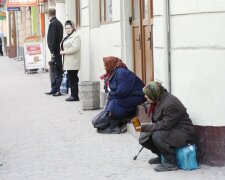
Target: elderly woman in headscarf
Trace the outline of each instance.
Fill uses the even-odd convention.
[[[144,84],[141,79],[137,77],[134,73],[130,71],[122,61],[122,60],[116,57],[111,56],[103,58],[104,65],[108,79],[108,83],[110,91],[108,94],[108,101],[105,109],[110,117],[110,123],[107,128],[103,130],[99,130],[98,132],[103,133],[121,133],[120,126],[126,123],[125,119],[134,115],[135,110],[137,105],[142,103],[147,100],[144,98],[144,94],[142,90],[144,86]]]
[[[139,143],[146,148],[152,151],[157,157],[149,160],[149,164],[160,164],[154,168],[157,171],[169,171],[177,169],[176,162],[175,149],[186,145],[194,143],[194,127],[191,120],[188,115],[184,106],[177,97],[174,96],[167,92],[167,91],[160,83],[152,81],[143,88],[143,91],[146,98],[151,105],[150,111],[152,120],[152,123],[146,124],[141,125],[141,132],[139,140]],[[161,156],[164,160],[161,164]]]

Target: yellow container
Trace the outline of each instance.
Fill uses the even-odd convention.
[[[131,119],[131,121],[136,131],[139,131],[141,126],[141,125],[140,121],[138,117],[135,117]]]

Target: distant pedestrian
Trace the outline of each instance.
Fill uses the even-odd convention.
[[[67,35],[63,40],[61,44],[61,50],[60,54],[63,55],[63,70],[67,71],[68,75],[69,87],[70,85],[71,91],[71,96],[65,100],[68,101],[79,101],[78,92],[78,84],[79,80],[78,76],[78,72],[80,68],[80,50],[81,42],[79,34],[77,33],[73,22],[69,20],[65,22],[65,30]]]
[[[3,56],[2,45],[2,38],[0,36],[0,52],[1,56]]]
[[[47,41],[48,45],[51,55],[51,61],[49,62],[50,70],[51,87],[51,91],[44,94],[56,96],[60,96],[61,95],[60,91],[60,87],[62,79],[63,70],[62,69],[62,58],[60,54],[60,44],[62,40],[63,36],[63,26],[60,21],[56,18],[56,10],[52,8],[51,7],[48,11],[48,15],[50,19],[50,22],[47,37]]]

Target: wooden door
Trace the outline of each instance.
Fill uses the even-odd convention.
[[[132,3],[133,13],[132,18],[132,22],[133,40],[133,46],[134,64],[134,70],[135,74],[141,78],[142,80],[142,76],[143,68],[142,70],[143,65],[142,58],[142,53],[141,49],[142,49],[141,35],[141,31],[140,22],[141,22],[140,15],[140,0],[131,0],[133,1]]]
[[[154,79],[153,74],[154,74],[153,67],[153,61],[152,40],[152,19],[153,15],[152,10],[152,0],[132,0],[132,13],[133,11],[132,18],[133,40],[133,44],[134,66],[134,70],[135,74],[139,76],[145,83],[152,81]]]

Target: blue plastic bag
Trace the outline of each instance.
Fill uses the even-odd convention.
[[[194,145],[188,145],[184,147],[180,148],[177,148],[176,150],[176,154],[177,164],[178,168],[186,170],[191,170],[199,168],[199,165],[196,159],[196,145],[192,144]]]
[[[196,158],[196,145],[192,144],[194,145],[188,145],[184,147],[178,148],[176,150],[176,155],[177,167],[180,169],[189,170],[193,170],[199,168],[199,165]],[[161,163],[165,162],[165,159],[163,155],[161,155]]]

